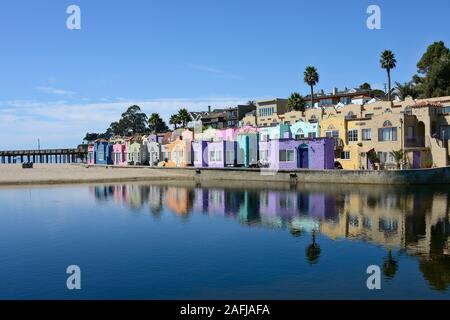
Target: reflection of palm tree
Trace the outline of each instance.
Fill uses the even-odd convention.
[[[395,276],[398,270],[398,262],[393,258],[392,254],[392,250],[389,250],[388,256],[389,257],[385,258],[383,265],[383,273],[387,279],[392,280]]]
[[[427,259],[422,258],[420,262],[420,270],[425,278],[428,282],[430,286],[436,290],[441,291],[447,291],[450,285],[450,257],[442,255],[433,255]]]
[[[308,262],[312,265],[317,263],[321,253],[321,249],[319,245],[317,244],[316,243],[316,238],[315,231],[313,231],[312,236],[312,244],[309,245],[306,249],[306,255]]]

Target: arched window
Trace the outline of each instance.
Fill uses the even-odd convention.
[[[305,137],[304,131],[300,128],[299,128],[296,133],[295,137],[297,140],[302,139]]]
[[[393,127],[392,123],[388,120],[383,123],[383,127]]]

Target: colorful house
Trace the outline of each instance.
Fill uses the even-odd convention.
[[[277,124],[279,125],[268,127],[263,127],[259,128],[260,141],[266,141],[280,139],[286,139],[291,137],[291,133],[290,126],[289,124]]]
[[[162,153],[164,157],[165,165],[167,167],[184,167],[192,165],[192,143],[194,136],[192,131],[185,129],[180,135],[178,132],[173,136],[174,140],[170,143],[162,146]]]
[[[237,165],[240,166],[249,167],[251,163],[255,163],[258,159],[258,147],[259,133],[259,129],[251,126],[245,126],[238,129],[236,137],[237,145]]]
[[[91,165],[95,164],[95,149],[94,144],[89,144],[88,147],[87,164]]]
[[[208,165],[207,161],[208,143],[207,141],[194,141],[193,143],[192,141],[193,161],[193,165],[200,168],[203,167],[207,167]]]
[[[153,134],[152,135],[146,136],[143,137],[143,144],[146,149],[147,156],[147,160],[150,166],[156,166],[161,160],[161,146],[157,141],[157,136]]]
[[[138,137],[134,137],[129,147],[128,156],[128,160],[129,164],[138,165],[144,165],[148,163],[148,151],[146,145],[143,144],[142,137],[136,136]]]
[[[104,140],[96,140],[94,144],[95,165],[96,164],[108,165],[113,164],[112,157],[112,153],[113,147],[111,143],[108,142],[110,141]]]
[[[230,166],[237,166],[237,143],[234,141],[218,141],[216,142],[207,142],[207,148],[206,155],[207,157],[206,162],[209,167],[222,168]]]
[[[303,139],[299,140],[287,139],[271,140],[265,143],[267,147],[267,161],[271,170],[283,170],[306,169],[322,170],[327,169],[334,169],[334,159],[335,155],[334,150],[334,140],[330,138],[315,138],[313,139]]]
[[[291,136],[296,139],[311,138],[315,138],[320,136],[320,128],[318,123],[311,123],[300,120],[301,121],[298,121],[294,124],[290,126]]]
[[[124,139],[118,139],[114,141],[113,147],[113,151],[112,156],[113,164],[119,166],[126,166],[127,164],[128,145],[125,141]]]

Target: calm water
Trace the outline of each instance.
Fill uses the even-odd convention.
[[[0,298],[52,298],[75,299],[85,298],[192,299],[310,299],[315,298],[334,299],[425,298],[450,299],[450,267],[449,234],[450,188],[403,188],[348,186],[314,186],[294,188],[275,184],[247,187],[243,184],[216,186],[179,183],[152,185],[136,184],[0,189]],[[80,265],[82,273],[82,291],[66,290],[66,268],[70,265]],[[368,265],[379,265],[382,271],[382,291],[369,291],[366,286]]]

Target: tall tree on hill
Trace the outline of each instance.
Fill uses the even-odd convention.
[[[168,128],[166,124],[160,116],[159,113],[152,113],[149,118],[148,120],[149,128],[150,132],[155,133],[164,132],[168,130]]]
[[[387,73],[388,81],[388,99],[392,104],[391,91],[392,91],[391,84],[391,70],[395,68],[396,66],[397,60],[396,62],[395,56],[393,52],[389,50],[386,50],[382,52],[380,59],[381,68],[385,69]]]
[[[314,87],[319,81],[319,76],[318,72],[316,68],[312,66],[307,66],[304,72],[304,82],[310,86],[311,98],[311,107],[315,106],[314,105],[313,100],[314,102]]]
[[[450,95],[450,51],[441,40],[440,42],[436,42],[429,46],[417,65],[418,70],[418,74],[413,77],[413,81],[418,91],[421,98],[429,98]]]
[[[192,118],[190,114],[186,108],[181,108],[178,113],[178,117],[180,121],[183,128],[186,128],[188,123],[188,122],[192,121]]]
[[[134,105],[128,108],[122,115],[120,120],[112,123],[111,124],[107,131],[109,133],[112,135],[128,136],[136,134],[142,134],[147,132],[147,116],[141,111],[140,106]]]

